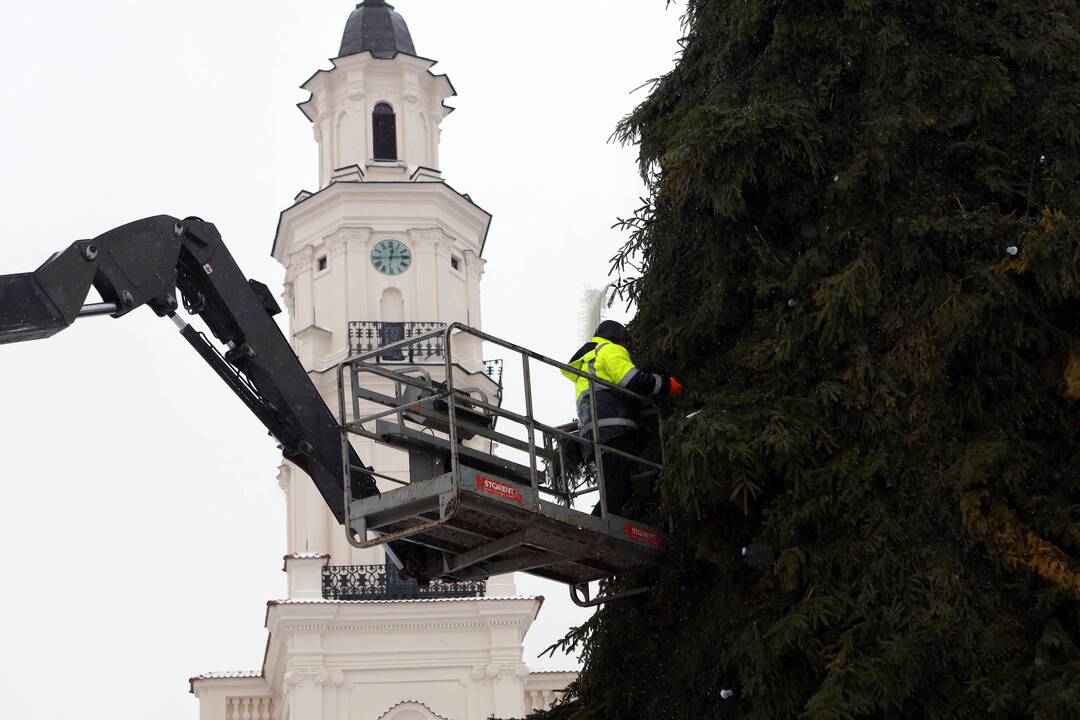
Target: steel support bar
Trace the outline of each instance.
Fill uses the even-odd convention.
[[[401,540],[443,525],[446,521],[441,518],[433,520],[395,532],[377,536],[371,540],[364,539],[359,541],[355,540],[352,527],[346,528],[346,536],[351,545],[358,549],[368,549],[394,541]]]
[[[527,530],[520,530],[455,556],[448,561],[448,572],[452,574],[495,556],[509,551],[521,546],[524,542]]]
[[[443,332],[444,337],[445,367],[445,387],[449,394],[449,398],[447,403],[450,450],[450,466],[455,506],[458,505],[461,492],[461,472],[459,450],[459,441],[457,421],[457,403],[454,402],[453,365],[452,357],[453,353],[450,325]]]
[[[362,468],[350,465],[350,470],[355,470],[362,471],[369,475],[378,479],[382,479],[404,486],[410,485],[412,483],[388,475],[371,470],[367,468]]]
[[[363,428],[363,424],[392,415],[397,415],[403,411],[407,410],[431,403],[437,400],[448,396],[448,393],[443,392],[388,409],[377,413],[365,416],[346,425],[350,431],[355,426]]]
[[[498,575],[513,571],[519,571],[523,572],[560,562],[572,562],[576,559],[568,557],[560,553],[544,552],[528,552],[519,554],[507,559],[485,564],[482,569],[490,576]]]
[[[118,312],[119,306],[114,303],[97,303],[85,305],[81,308],[78,314],[79,317],[91,317],[109,315]]]
[[[535,432],[536,431],[533,402],[530,361],[527,356],[522,355],[524,384],[526,408],[526,421],[531,486],[535,492],[539,490],[537,467],[537,452]]]
[[[355,363],[347,361],[343,364],[346,364],[353,368],[354,372],[357,374],[364,372],[407,385],[415,387],[419,389],[431,389],[431,384],[420,379],[412,378],[402,372],[384,369],[384,366],[357,362]]]
[[[597,480],[602,518],[607,519],[608,515],[608,507],[606,485],[603,464],[603,449],[599,441],[600,429],[595,389],[596,378],[590,374],[588,378],[589,386],[589,398],[593,430],[593,437],[592,441]]]

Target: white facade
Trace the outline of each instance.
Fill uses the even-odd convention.
[[[273,255],[287,267],[284,298],[295,350],[331,409],[338,406],[335,366],[350,350],[349,322],[463,323],[480,326],[480,283],[483,273],[482,248],[491,216],[442,182],[406,180],[400,181],[336,181],[282,213]],[[350,564],[381,562],[381,553],[353,550],[311,481],[296,467],[286,462],[278,479],[289,498],[289,553],[330,552],[336,560],[350,559]],[[371,258],[374,245],[389,239],[403,242],[413,257],[411,268],[398,276],[387,276],[374,268]],[[358,455],[385,475],[406,477],[407,455],[361,439],[355,443]],[[483,373],[480,342],[458,342],[453,349],[455,361],[470,373]],[[398,59],[374,62],[394,63]]]
[[[483,251],[491,216],[442,180],[438,157],[440,124],[450,111],[443,102],[455,93],[447,77],[431,74],[432,62],[404,52],[363,52],[335,59],[331,70],[317,72],[304,86],[312,97],[300,106],[314,126],[319,149],[320,190],[300,193],[295,204],[282,213],[272,254],[286,267],[284,295],[293,347],[329,406],[338,411],[335,365],[356,348],[359,322],[367,333],[377,323],[481,323],[480,284],[484,271]],[[382,549],[358,550],[351,545],[308,476],[286,461],[277,477],[287,501],[287,599],[269,602],[265,623],[270,637],[259,672],[210,674],[191,679],[202,720],[479,720],[491,717],[518,718],[551,704],[575,673],[531,673],[522,660],[522,641],[544,600],[517,596],[512,576],[491,579],[484,598],[339,601],[323,600],[323,567],[382,565]],[[407,473],[407,455],[360,438],[354,445],[360,457],[381,473],[403,478]],[[451,348],[460,372],[493,393],[497,386],[485,375],[481,344],[470,339]],[[387,274],[376,267],[371,256],[376,246],[391,239],[407,247],[412,263],[401,273]],[[353,13],[389,13],[402,29],[405,23],[386,3],[367,0]],[[393,147],[385,124],[376,129],[378,111],[387,116],[387,106],[393,110]]]
[[[389,62],[368,52],[332,60],[334,69],[317,73],[302,87],[312,93],[311,99],[299,107],[313,123],[319,150],[320,186],[325,187],[336,174],[347,168],[363,167],[373,180],[401,180],[410,177],[421,167],[436,176],[439,170],[439,137],[441,121],[452,111],[443,102],[456,93],[446,76],[431,74],[432,61],[400,53]],[[370,119],[379,103],[387,103],[395,112],[398,161],[375,161],[375,147]]]
[[[485,720],[490,717],[521,718],[531,710],[549,706],[574,673],[531,673],[522,661],[521,642],[542,604],[542,598],[490,597],[475,599],[334,602],[321,600],[321,568],[331,560],[325,556],[287,559],[293,598],[269,603],[265,622],[270,636],[262,672],[208,674],[191,679],[192,691],[199,700],[200,720],[353,720],[410,719]]]

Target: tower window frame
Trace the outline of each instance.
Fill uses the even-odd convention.
[[[379,101],[372,110],[372,138],[373,160],[380,162],[395,162],[399,160],[397,137],[397,131],[396,114],[392,105],[384,101]]]

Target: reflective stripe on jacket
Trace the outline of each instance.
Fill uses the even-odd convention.
[[[668,391],[670,380],[664,376],[641,372],[632,363],[628,350],[623,346],[601,337],[594,337],[592,341],[584,345],[567,364],[607,382],[620,385],[633,392],[644,395],[659,395]],[[631,397],[596,383],[596,405],[600,440],[605,441],[636,429]],[[563,375],[575,383],[576,406],[582,437],[592,438],[592,404],[590,398],[588,379],[563,370]]]

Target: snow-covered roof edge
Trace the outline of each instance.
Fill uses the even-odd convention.
[[[208,672],[189,678],[189,693],[195,694],[195,682],[206,682],[234,680],[255,680],[264,679],[264,674],[260,671],[225,671],[223,672]]]

